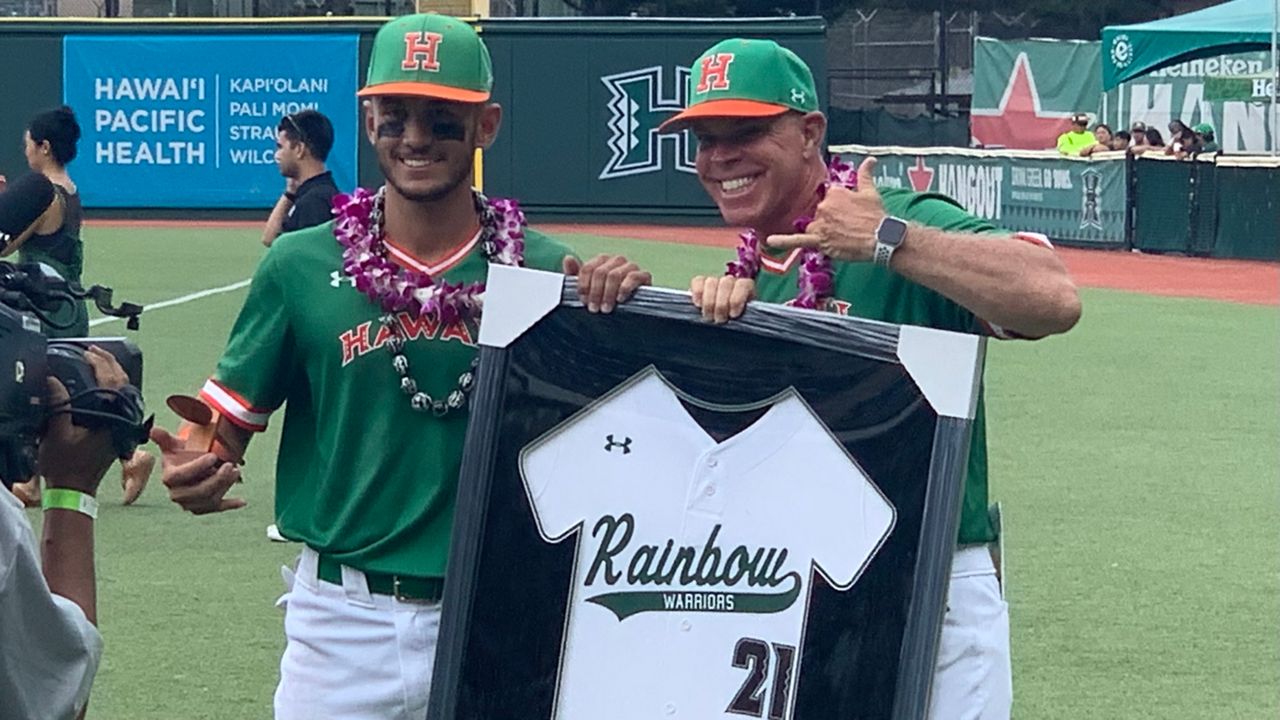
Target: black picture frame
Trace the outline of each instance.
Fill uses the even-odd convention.
[[[610,315],[589,314],[578,299],[574,280],[557,274],[497,266],[491,268],[480,340],[481,360],[464,452],[428,715],[429,720],[552,720],[554,706],[559,658],[563,644],[565,600],[547,596],[567,592],[573,565],[530,534],[529,504],[514,466],[520,449],[593,403],[646,365],[717,399],[751,396],[761,400],[789,388],[803,398],[821,393],[824,381],[839,391],[811,402],[819,418],[857,417],[830,430],[855,460],[871,469],[909,467],[893,491],[904,500],[895,532],[857,582],[873,583],[864,593],[857,627],[844,623],[848,594],[814,584],[807,612],[820,614],[806,635],[793,699],[782,715],[795,720],[825,720],[833,717],[920,720],[926,716],[963,493],[971,426],[980,392],[985,338],[753,302],[741,318],[721,327],[706,324],[686,293],[645,287]],[[863,394],[840,373],[854,373],[872,390]],[[762,368],[745,363],[752,354],[774,358]],[[897,428],[906,440],[885,443],[886,428]],[[882,638],[869,644],[887,658],[860,647],[861,636]],[[884,616],[900,624],[881,632],[874,623]],[[555,383],[539,379],[538,372],[560,378]]]

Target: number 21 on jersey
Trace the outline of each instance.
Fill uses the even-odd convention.
[[[796,647],[745,637],[737,642],[733,652],[732,667],[746,669],[748,674],[743,684],[725,712],[754,717],[766,717],[770,720],[785,720],[791,688]]]

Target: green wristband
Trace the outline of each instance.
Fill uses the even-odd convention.
[[[43,495],[42,506],[43,510],[47,511],[51,509],[61,509],[79,512],[93,519],[97,519],[98,509],[98,503],[94,497],[80,491],[66,488],[45,488]]]

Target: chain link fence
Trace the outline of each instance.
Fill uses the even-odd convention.
[[[904,114],[917,115],[930,109],[961,111],[967,108],[967,96],[972,95],[973,39],[979,35],[1000,38],[1026,37],[1034,33],[1039,19],[1028,13],[1013,15],[959,11],[949,13],[944,22],[941,13],[883,9],[867,11],[853,8],[830,25],[827,35],[828,51],[829,98],[832,106],[847,109],[862,109],[880,106],[897,108]],[[945,75],[942,58],[945,44]]]

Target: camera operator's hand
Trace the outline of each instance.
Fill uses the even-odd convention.
[[[243,498],[224,498],[230,487],[240,480],[240,469],[235,464],[224,462],[213,453],[201,453],[188,450],[184,442],[159,427],[151,429],[151,438],[161,449],[163,456],[162,481],[169,490],[171,500],[184,509],[198,515],[241,508],[247,503]]]
[[[48,403],[55,411],[40,442],[38,468],[48,487],[73,489],[91,495],[96,495],[100,481],[115,459],[109,430],[91,430],[74,425],[66,404],[70,399],[66,388],[57,379],[50,377],[48,381]],[[124,371],[111,354],[91,345],[84,357],[91,367],[99,387],[118,390],[129,382]]]

